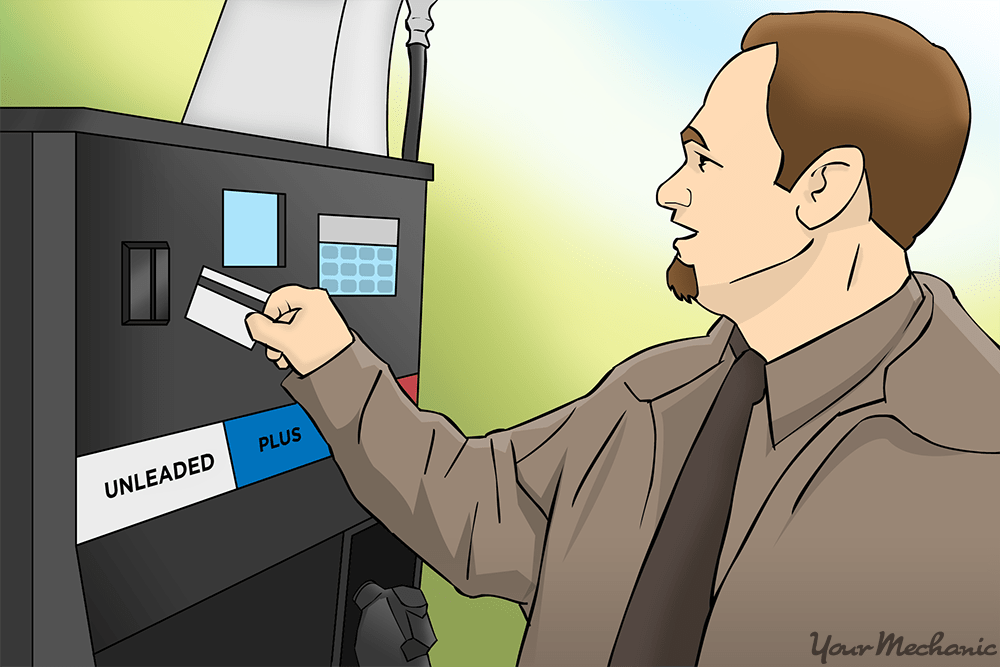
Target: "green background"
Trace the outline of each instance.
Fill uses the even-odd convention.
[[[662,276],[677,232],[652,202],[656,184],[672,172],[677,130],[692,116],[713,73],[737,49],[740,32],[764,9],[718,10],[726,41],[708,58],[697,50],[705,72],[676,71],[677,101],[648,100],[613,87],[623,82],[649,87],[631,65],[644,57],[615,44],[640,44],[642,35],[627,31],[616,35],[613,16],[596,28],[562,4],[532,5],[532,19],[520,25],[522,61],[482,34],[488,6],[452,1],[434,7],[421,159],[435,164],[436,176],[428,191],[420,392],[420,406],[448,414],[469,436],[517,423],[587,392],[612,365],[638,350],[663,341],[703,334],[714,318],[698,307],[677,303],[666,290]],[[0,103],[4,106],[83,106],[179,122],[223,4],[221,0],[0,0]],[[435,667],[514,664],[525,622],[517,605],[493,598],[467,599],[425,566],[423,586],[439,641],[430,654]],[[972,315],[996,339],[1000,334],[994,249],[981,266],[974,257],[962,264],[963,278],[951,280]],[[400,156],[407,81],[405,31],[401,16],[391,62],[389,122],[390,156]],[[601,60],[588,62],[553,25],[584,44],[597,44]],[[603,135],[634,144],[636,160],[624,159]],[[616,81],[588,98],[592,75]],[[620,190],[636,205],[634,209],[602,196]],[[985,215],[988,234],[996,233],[995,202]],[[548,126],[536,120],[539,106],[547,110]],[[991,143],[985,154],[995,170],[995,151]],[[647,118],[636,140],[628,132]],[[583,73],[579,61],[598,64]]]

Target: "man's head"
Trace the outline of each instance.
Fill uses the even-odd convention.
[[[874,14],[818,12],[803,14],[771,14],[756,21],[745,34],[741,53],[726,65],[713,82],[702,108],[681,135],[687,161],[657,192],[658,204],[674,210],[674,222],[697,232],[676,242],[678,254],[668,272],[668,283],[678,298],[695,298],[710,311],[725,312],[728,304],[766,283],[772,270],[806,253],[846,210],[868,219],[905,251],[937,215],[954,181],[969,136],[969,100],[963,78],[948,54],[902,23]]]

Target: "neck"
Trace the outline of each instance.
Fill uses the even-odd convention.
[[[781,295],[755,313],[731,314],[750,346],[770,361],[809,342],[829,331],[860,316],[894,294],[909,277],[909,269],[905,252],[871,222],[831,232],[817,239],[809,250],[794,261],[761,275],[759,284],[747,287]]]

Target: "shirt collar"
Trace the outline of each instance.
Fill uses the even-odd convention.
[[[911,274],[899,290],[890,297],[862,315],[833,329],[812,341],[773,360],[766,365],[767,397],[774,446],[845,395],[872,371],[881,360],[895,347],[923,297],[917,281]],[[738,356],[747,343],[734,325],[729,347],[731,354]]]

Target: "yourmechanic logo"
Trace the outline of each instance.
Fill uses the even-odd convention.
[[[945,645],[944,640],[945,632],[935,632],[928,643],[907,643],[903,635],[881,631],[876,644],[860,644],[852,645],[834,642],[831,634],[822,641],[818,632],[809,633],[812,640],[812,655],[820,657],[820,662],[825,665],[830,657],[859,657],[871,653],[878,655],[905,657],[912,656],[963,656],[974,657],[998,655],[997,644],[991,643],[984,645],[985,638],[979,638],[978,645],[968,645],[953,643]]]

